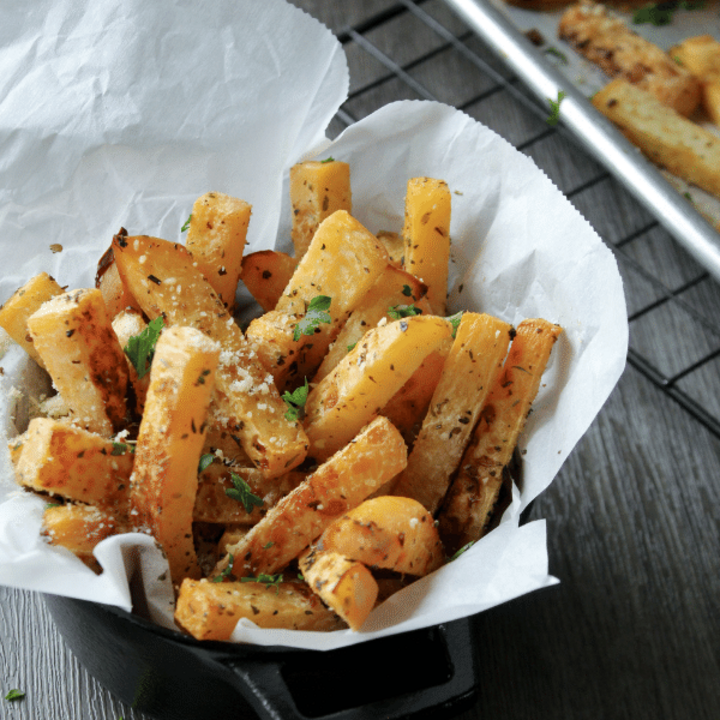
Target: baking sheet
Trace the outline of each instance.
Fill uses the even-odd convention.
[[[653,165],[605,118],[593,108],[587,99],[610,80],[601,70],[580,56],[567,44],[557,38],[557,26],[563,10],[537,11],[522,9],[497,0],[446,0],[447,4],[489,45],[508,66],[521,77],[547,107],[549,116],[560,91],[565,93],[559,112],[560,121],[581,141],[587,151],[598,159],[716,279],[720,282],[720,236],[714,226],[720,219],[720,201],[694,186],[690,186]],[[630,24],[636,32],[667,50],[685,37],[709,33],[720,39],[720,19],[715,2],[693,10],[678,9],[669,25]],[[524,34],[531,30],[537,30],[544,41],[539,47],[531,43]],[[714,131],[718,130],[698,116],[697,121]],[[624,18],[631,19],[631,13],[614,10]]]

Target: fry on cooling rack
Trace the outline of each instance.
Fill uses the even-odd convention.
[[[593,95],[592,104],[608,118],[652,161],[677,176],[715,195],[720,198],[720,138],[716,135],[672,110],[641,89],[621,79],[616,79]]]

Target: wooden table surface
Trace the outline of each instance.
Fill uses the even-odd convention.
[[[548,518],[550,571],[561,583],[480,615],[476,640],[482,669],[478,700],[460,719],[561,718],[709,719],[720,716],[720,578],[718,556],[720,513],[720,362],[719,287],[602,168],[514,96],[516,84],[501,89],[472,58],[481,58],[502,77],[509,74],[438,0],[417,3],[370,0],[348,3],[296,0],[297,4],[327,24],[344,42],[351,70],[351,94],[330,134],[397,98],[431,97],[457,106],[495,130],[534,159],[615,249],[625,283],[631,324],[631,360],[615,391],[550,488],[534,504],[532,516]],[[21,702],[0,701],[0,717],[18,720],[118,720],[150,720],[112,697],[77,664],[55,629],[41,599],[31,593],[0,587],[0,695],[18,687],[27,694]],[[435,23],[459,38],[460,45],[447,44]]]

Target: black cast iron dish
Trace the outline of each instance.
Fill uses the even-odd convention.
[[[45,601],[60,633],[81,664],[115,696],[137,710],[161,720],[197,720],[225,718],[276,720],[328,719],[337,720],[393,720],[403,718],[448,718],[470,707],[476,699],[478,676],[471,617],[446,624],[326,652],[199,641],[163,628],[115,607],[48,594]]]

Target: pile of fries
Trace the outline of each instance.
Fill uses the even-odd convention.
[[[262,627],[312,630],[359,629],[373,608],[392,593],[443,565],[487,532],[507,482],[513,454],[560,328],[544,319],[527,319],[514,328],[499,318],[472,311],[446,315],[452,193],[442,180],[415,177],[408,181],[404,227],[373,234],[352,216],[349,165],[332,159],[297,164],[291,171],[294,256],[274,251],[243,253],[252,207],[245,201],[211,192],[194,203],[184,245],[120,230],[99,262],[96,287],[65,290],[45,272],[34,277],[0,308],[0,324],[48,373],[57,392],[10,446],[18,484],[47,498],[43,531],[49,543],[67,548],[97,571],[93,548],[110,535],[129,532],[149,533],[165,552],[175,592],[177,626],[199,639],[228,639],[242,617]],[[237,283],[244,284],[264,311],[243,330],[234,317]]]
[[[703,124],[717,126],[720,121],[720,41],[707,34],[688,38],[666,51],[635,33],[621,18],[602,4],[584,0],[567,8],[560,20],[557,34],[578,52],[599,66],[612,80],[592,97],[592,104],[613,122],[649,159],[675,176],[720,198],[720,136]]]

